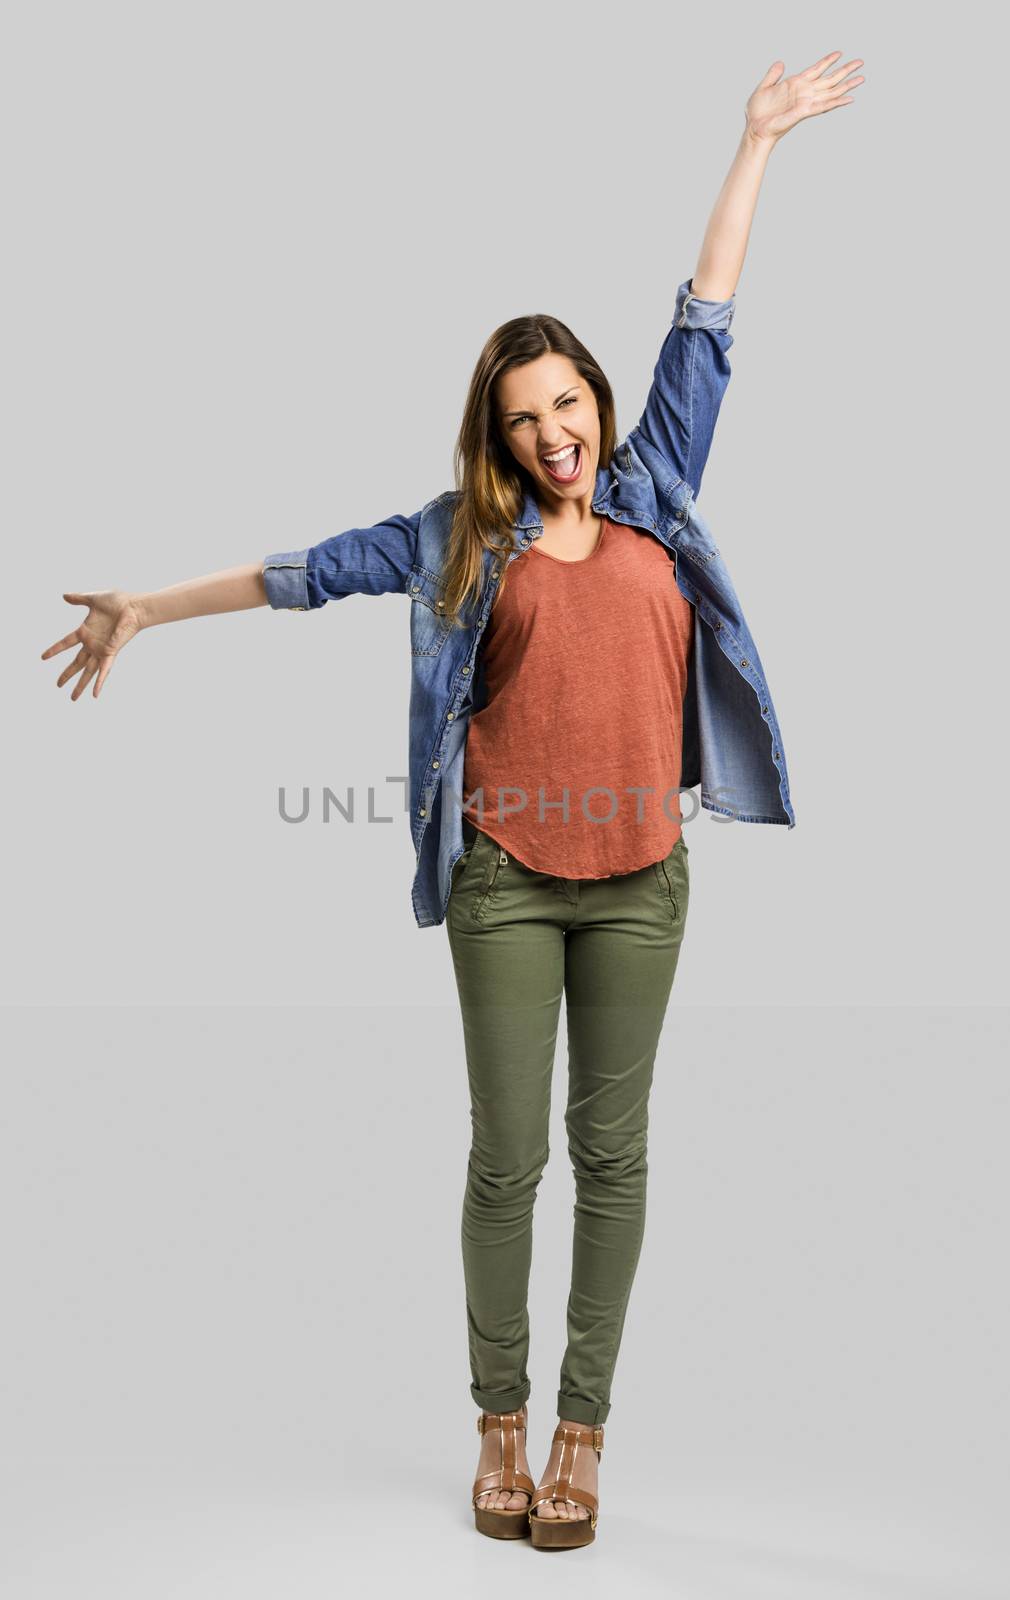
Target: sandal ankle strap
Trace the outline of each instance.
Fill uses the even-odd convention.
[[[567,1427],[558,1422],[552,1441],[564,1444],[576,1442],[580,1445],[592,1447],[601,1455],[603,1447],[603,1424],[579,1428]]]
[[[504,1432],[508,1429],[526,1428],[527,1422],[525,1406],[522,1410],[499,1414],[487,1414],[483,1412],[478,1414],[477,1423],[478,1434],[482,1436],[488,1432],[500,1429]]]

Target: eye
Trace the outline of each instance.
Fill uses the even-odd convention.
[[[514,428],[527,420],[531,414],[521,414],[512,420],[510,427]],[[559,404],[559,407],[577,403],[578,399],[578,395],[573,395],[564,398]]]

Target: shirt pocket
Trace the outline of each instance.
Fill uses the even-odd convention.
[[[439,653],[453,625],[445,614],[445,588],[435,576],[422,567],[414,565],[408,574],[407,592],[411,602],[411,648],[413,656],[432,656]]]

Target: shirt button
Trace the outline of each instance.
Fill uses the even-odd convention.
[[[422,807],[419,810],[419,815],[423,817],[426,815],[426,808]]]
[[[437,759],[432,761],[432,769],[439,769],[439,762]]]
[[[768,709],[767,703],[761,707],[762,714],[767,713]]]
[[[420,586],[414,584],[411,591],[412,593],[416,594],[420,592]]]
[[[447,720],[454,720],[455,713],[450,711],[447,715]]]
[[[462,672],[464,675],[469,674],[471,668],[467,665],[463,665]]]

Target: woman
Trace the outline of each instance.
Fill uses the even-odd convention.
[[[648,1100],[656,1049],[684,935],[690,879],[678,795],[700,781],[703,807],[748,821],[794,824],[782,743],[759,657],[719,553],[695,504],[727,378],[734,298],[765,163],[780,138],[800,121],[849,103],[859,82],[835,51],[791,78],[776,60],[746,103],[744,132],[710,220],[695,276],[681,286],[641,421],[618,447],[612,393],[603,372],[566,326],[550,316],[517,317],[492,334],[474,371],[457,448],[457,487],[415,513],[152,594],[66,593],[65,600],[90,607],[85,622],[43,652],[43,660],[78,646],[58,685],[80,674],[72,700],[93,680],[96,699],[121,648],[144,626],[260,605],[306,611],[354,593],[406,592],[411,600],[411,828],[418,859],[411,899],[419,927],[446,923],[463,1018],[473,1130],[461,1224],[471,1373],[481,1444],[472,1497],[478,1530],[498,1538],[530,1534],[537,1548],[572,1548],[595,1538],[603,1425],[644,1228]],[[538,1486],[526,1457],[528,1288],[534,1195],[546,1160],[550,1086],[561,995],[565,993],[571,1058],[566,1124],[576,1183],[573,1265],[556,1432]]]

